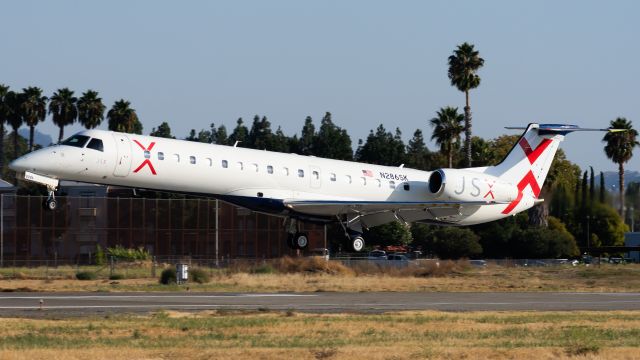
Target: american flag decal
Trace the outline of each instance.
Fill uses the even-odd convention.
[[[373,177],[373,172],[370,170],[362,170],[363,175],[369,177]]]

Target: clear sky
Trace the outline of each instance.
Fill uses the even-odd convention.
[[[185,137],[191,128],[207,128],[210,123],[225,124],[230,131],[240,116],[250,123],[254,114],[267,115],[275,130],[280,125],[288,136],[300,130],[307,114],[318,123],[326,110],[332,112],[335,123],[347,129],[355,144],[381,123],[389,130],[399,127],[407,140],[418,127],[431,136],[427,121],[444,105],[464,107],[464,96],[449,84],[446,60],[456,45],[466,41],[475,44],[486,64],[479,72],[483,82],[471,95],[474,134],[488,139],[507,132],[503,127],[538,122],[571,123],[589,127],[606,127],[616,116],[624,116],[640,128],[639,94],[640,70],[639,24],[640,2],[636,1],[315,1],[49,1],[3,1],[0,12],[0,82],[17,89],[33,85],[43,87],[47,96],[60,87],[69,87],[79,94],[89,88],[99,91],[108,108],[120,97],[131,101],[143,124],[145,134],[167,120],[176,136]],[[617,169],[603,154],[602,134],[571,134],[563,145],[570,160],[583,167],[593,165],[596,171]],[[56,129],[48,117],[38,129],[57,138]],[[640,148],[628,166],[630,170],[640,170]],[[65,130],[68,135],[81,128],[77,125]]]

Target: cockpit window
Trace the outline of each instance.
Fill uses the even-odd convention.
[[[96,138],[92,138],[89,142],[86,147],[90,149],[92,149],[97,150],[102,152],[104,151],[103,144],[102,140]]]
[[[62,142],[61,144],[70,146],[82,148],[86,144],[89,139],[89,136],[81,135],[73,135],[73,136]]]

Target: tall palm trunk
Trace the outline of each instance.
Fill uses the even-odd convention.
[[[453,146],[450,144],[449,144],[447,152],[448,156],[448,167],[451,168],[452,168],[453,150]]]
[[[31,125],[33,126],[30,126],[30,130],[29,147],[29,151],[30,153],[33,149],[34,133],[35,126]]]
[[[59,135],[58,143],[62,142],[64,134],[64,129],[63,131],[64,127],[62,126],[58,127],[60,128]]]
[[[619,184],[620,206],[620,214],[624,222],[625,220],[625,212],[624,191],[624,165],[621,161],[619,164]]]
[[[4,177],[4,139],[5,131],[4,122],[0,122],[0,177]]]
[[[467,159],[467,163],[468,167],[472,167],[471,136],[471,116],[469,96],[469,92],[468,89],[465,93],[466,101],[466,105],[464,109],[465,131],[465,150]]]

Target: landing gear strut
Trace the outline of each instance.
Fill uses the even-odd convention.
[[[48,187],[48,191],[49,193],[48,197],[43,203],[43,207],[48,210],[53,211],[57,209],[57,202],[55,199],[55,189],[53,188]]]
[[[346,236],[348,240],[348,246],[352,251],[357,252],[362,251],[365,245],[365,241],[362,235],[362,229],[364,226],[362,222],[358,220],[358,216],[351,219],[347,218],[344,222],[343,219],[338,218],[338,220],[343,229]]]
[[[299,232],[299,225],[297,219],[288,219],[286,225],[288,234],[287,239],[287,244],[289,248],[296,250],[303,250],[308,247],[309,241],[308,234],[304,232]]]

